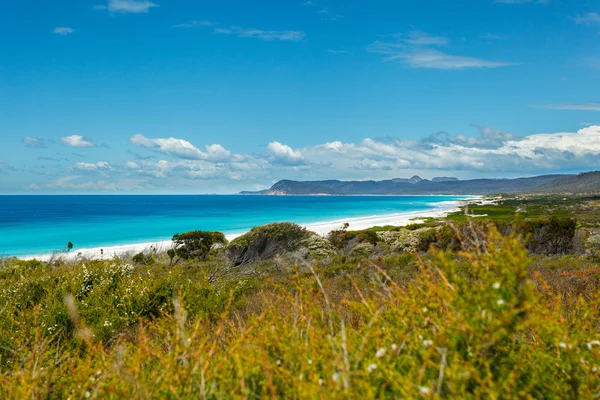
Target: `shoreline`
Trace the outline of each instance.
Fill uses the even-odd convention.
[[[341,228],[344,223],[349,223],[349,230],[362,230],[378,226],[404,226],[421,221],[427,218],[442,218],[453,212],[459,211],[461,206],[477,202],[488,202],[481,196],[475,196],[469,199],[452,201],[441,203],[435,203],[436,208],[428,210],[360,217],[356,217],[304,224],[299,225],[322,236],[326,236],[332,231]],[[116,256],[131,255],[150,250],[161,252],[166,251],[172,247],[172,240],[167,240],[142,243],[80,249],[67,253],[38,254],[16,257],[21,260],[31,260],[48,261],[55,257],[70,260],[75,260],[80,258],[108,260]],[[232,241],[250,231],[243,232],[231,233],[225,235],[228,241]]]

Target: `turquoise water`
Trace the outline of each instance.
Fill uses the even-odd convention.
[[[342,219],[431,210],[437,209],[444,202],[467,198],[452,196],[226,196],[199,195],[189,196],[149,196],[0,196],[0,256],[19,256],[43,254],[64,250],[68,242],[72,242],[76,249],[91,248],[169,240],[173,234],[194,230],[216,230],[227,234],[243,232],[255,226],[273,222],[290,222],[305,224],[338,220]]]

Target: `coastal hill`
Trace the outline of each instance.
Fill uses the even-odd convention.
[[[596,171],[592,172],[582,173],[576,176],[571,176],[556,180],[550,181],[533,189],[532,192],[539,193],[570,193],[574,194],[593,193],[600,193],[600,171]]]
[[[549,191],[554,191],[566,187],[571,180],[579,178],[573,175],[545,175],[535,177],[511,179],[485,179],[461,180],[451,177],[442,177],[429,180],[415,176],[409,179],[395,179],[379,181],[342,181],[336,180],[314,181],[305,181],[283,180],[276,183],[270,189],[254,192],[246,191],[240,194],[270,195],[486,195],[498,193],[514,194],[534,191],[538,188],[545,188]],[[600,172],[595,177],[596,187],[600,188]]]

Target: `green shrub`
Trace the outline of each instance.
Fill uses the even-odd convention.
[[[528,250],[535,254],[544,254],[548,255],[561,254],[568,254],[572,252],[574,248],[574,241],[577,224],[576,219],[569,217],[559,217],[553,216],[549,218],[531,219],[515,223],[515,230],[519,233],[523,234],[526,239],[526,246]]]
[[[173,255],[183,260],[206,260],[209,253],[215,246],[219,246],[226,245],[228,242],[223,233],[217,232],[194,231],[181,234],[177,234],[172,237],[173,244],[173,248],[170,256]]]
[[[253,228],[250,232],[235,239],[230,243],[226,250],[227,257],[231,260],[234,265],[238,266],[243,264],[256,263],[273,258],[273,257],[298,250],[302,246],[303,242],[315,234],[295,224],[289,223],[276,223]]]
[[[136,264],[141,265],[152,265],[156,261],[154,256],[151,254],[147,254],[143,252],[140,252],[132,257],[132,261]]]

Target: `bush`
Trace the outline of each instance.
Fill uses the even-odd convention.
[[[270,259],[276,256],[298,250],[302,246],[303,242],[315,234],[295,224],[289,223],[276,223],[253,228],[250,232],[232,241],[226,250],[227,256],[235,266],[254,263]]]
[[[223,233],[217,232],[194,231],[186,233],[174,235],[172,239],[174,248],[172,250],[169,254],[172,260],[176,257],[183,260],[190,260],[194,259],[199,260],[206,260],[209,253],[214,247],[219,246],[226,245],[228,242]]]
[[[573,252],[574,248],[574,241],[576,230],[577,222],[574,218],[553,216],[549,218],[533,219],[515,223],[515,228],[516,232],[523,234],[526,240],[526,246],[528,250],[534,254],[556,255],[557,254],[569,254]]]
[[[151,254],[147,254],[143,252],[140,252],[132,257],[132,260],[135,264],[140,265],[152,265],[155,261],[155,257]]]

